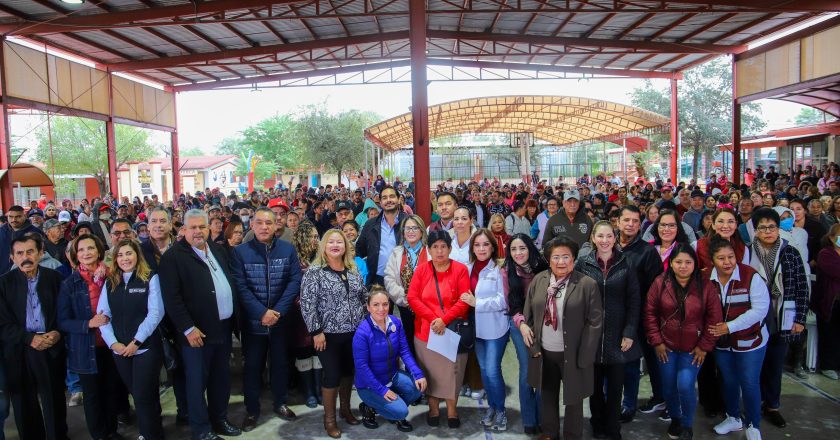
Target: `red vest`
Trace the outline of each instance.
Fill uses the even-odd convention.
[[[751,307],[750,294],[751,282],[757,273],[752,267],[738,263],[740,280],[733,280],[729,283],[728,290],[725,294],[721,293],[719,284],[714,282],[723,305],[723,322],[729,322],[748,311]],[[748,351],[761,346],[763,342],[762,330],[764,319],[745,329],[732,333],[726,337],[720,338],[717,343],[717,347],[739,351]]]

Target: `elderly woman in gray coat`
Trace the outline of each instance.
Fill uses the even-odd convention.
[[[601,335],[603,309],[598,286],[595,281],[579,272],[574,271],[575,259],[579,245],[563,237],[551,241],[545,248],[546,258],[549,262],[549,270],[536,275],[529,287],[523,312],[525,319],[519,329],[531,353],[528,372],[529,384],[541,391],[541,422],[544,438],[560,439],[559,398],[561,383],[565,408],[563,438],[567,440],[578,440],[582,438],[583,426],[583,400],[593,394],[594,374],[594,363]]]

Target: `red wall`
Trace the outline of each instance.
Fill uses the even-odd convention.
[[[101,196],[98,184],[97,185],[96,179],[92,178],[85,178],[85,187],[86,199],[90,200],[95,197]]]
[[[60,201],[56,201],[55,198],[55,194],[54,187],[52,186],[41,186],[40,188],[40,192],[47,195],[47,200],[52,200],[58,203],[60,203]]]

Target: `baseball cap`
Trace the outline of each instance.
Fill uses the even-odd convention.
[[[221,207],[217,205],[212,205],[208,211],[209,212],[211,212],[217,210],[221,210]]]
[[[71,221],[71,214],[67,211],[60,211],[58,215],[58,221],[62,223],[66,223]]]
[[[285,201],[281,198],[273,198],[275,199],[270,199],[268,204],[268,208],[278,207],[282,208],[289,212],[289,208]]]
[[[108,204],[102,203],[98,210],[100,212],[101,212],[105,211],[110,210],[110,206]]]
[[[701,198],[705,198],[705,195],[703,191],[701,190],[696,189],[692,191],[690,195],[691,198],[699,197]]]
[[[44,214],[43,211],[39,208],[31,208],[27,214],[27,217],[31,217],[37,215],[42,216],[43,218]]]
[[[54,219],[50,219],[45,222],[44,222],[42,230],[46,231],[54,227],[59,226],[61,225],[58,220]]]
[[[336,207],[335,212],[338,212],[344,210],[353,210],[353,205],[348,201],[341,201],[336,204]]]
[[[127,210],[128,206],[125,204],[120,204],[118,207],[118,209],[126,208]]]
[[[661,189],[661,191],[667,191],[665,190],[673,191],[674,187],[670,184],[665,184]]]
[[[578,190],[574,189],[570,189],[564,192],[563,200],[566,201],[571,199],[575,199],[579,201],[580,201],[580,196]]]
[[[716,196],[722,193],[721,189],[719,188],[713,188],[711,194],[712,196]]]

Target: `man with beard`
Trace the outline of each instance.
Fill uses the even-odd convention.
[[[563,208],[550,218],[546,226],[542,243],[544,248],[554,237],[566,236],[580,246],[587,242],[592,231],[593,222],[580,207],[580,197],[579,192],[575,189],[569,189],[564,192],[563,199]]]
[[[387,260],[394,248],[401,240],[399,228],[400,223],[406,215],[399,207],[399,197],[396,189],[390,186],[385,186],[380,193],[380,203],[382,210],[380,214],[366,222],[356,242],[356,255],[367,260],[368,278],[365,282],[367,286],[374,284],[384,285],[384,272]]]
[[[437,214],[439,215],[440,219],[430,224],[427,228],[428,233],[435,231],[440,230],[450,231],[455,210],[457,207],[455,195],[449,192],[441,192],[437,194]]]

